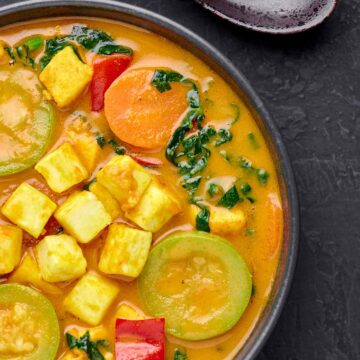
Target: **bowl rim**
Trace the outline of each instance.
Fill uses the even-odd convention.
[[[83,16],[93,18],[101,18],[124,22],[149,29],[174,42],[181,39],[186,43],[192,46],[192,53],[197,52],[196,56],[221,76],[219,69],[226,75],[228,81],[232,82],[234,90],[258,115],[257,122],[264,126],[265,130],[261,129],[268,142],[272,146],[280,166],[280,175],[283,180],[283,185],[287,202],[288,218],[288,244],[282,278],[279,284],[279,289],[272,299],[271,307],[264,318],[257,321],[256,325],[235,357],[236,360],[253,360],[260,351],[269,337],[279,318],[291,286],[296,264],[298,248],[300,219],[298,197],[295,179],[290,160],[282,140],[280,133],[263,103],[246,78],[221,52],[204,39],[182,25],[161,15],[138,6],[113,0],[29,0],[0,6],[0,28],[17,23],[44,19],[41,11],[30,18],[22,18],[23,15],[34,10],[52,11],[56,8],[66,11],[73,10],[101,10],[109,13],[113,12],[116,17],[99,15],[80,15],[73,13],[60,14],[54,13],[50,17],[76,17]],[[275,277],[279,278],[279,268]],[[152,27],[156,27],[159,31],[155,31]],[[129,19],[134,19],[133,24]]]

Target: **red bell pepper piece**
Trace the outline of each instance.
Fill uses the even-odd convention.
[[[165,319],[161,318],[155,319],[135,320],[117,319],[116,324],[116,337],[115,348],[116,360],[165,360],[165,347],[164,349],[165,336],[164,331]]]
[[[139,157],[135,155],[131,155],[132,158],[141,165],[149,167],[159,167],[163,166],[163,164],[161,160],[155,158],[147,157]]]
[[[106,91],[118,76],[119,76],[128,68],[133,58],[127,55],[119,54],[115,54],[108,56],[102,56],[100,55],[96,56],[93,62],[93,77],[91,82],[90,87],[92,106],[92,110],[97,112],[103,109],[104,105],[104,96]]]

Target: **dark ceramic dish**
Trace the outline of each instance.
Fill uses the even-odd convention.
[[[267,33],[278,34],[290,34],[304,31],[314,27],[322,23],[325,19],[329,17],[335,8],[337,0],[194,0],[214,14],[243,27],[253,30]]]
[[[218,51],[201,38],[180,25],[156,14],[137,7],[122,3],[108,0],[79,1],[69,0],[58,1],[48,0],[32,0],[0,7],[0,27],[9,25],[18,22],[53,17],[77,16],[96,17],[118,20],[145,28],[167,38],[189,50],[215,70],[244,100],[250,108],[260,127],[272,152],[277,168],[283,202],[284,214],[284,240],[278,269],[270,300],[251,335],[235,358],[238,360],[250,360],[254,358],[264,344],[279,317],[290,287],[296,261],[299,229],[299,219],[296,187],[290,163],[279,133],[264,105],[243,75]]]

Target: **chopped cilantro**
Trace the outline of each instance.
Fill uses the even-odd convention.
[[[104,340],[90,341],[90,334],[88,330],[84,335],[78,338],[69,333],[65,333],[67,343],[70,349],[76,348],[85,352],[89,360],[106,360],[98,348],[99,346],[104,347],[109,347],[108,341]]]

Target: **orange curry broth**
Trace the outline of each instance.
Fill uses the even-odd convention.
[[[170,68],[197,81],[200,85],[206,116],[205,123],[212,123],[217,127],[234,116],[234,108],[229,104],[237,104],[240,109],[240,119],[232,126],[233,141],[213,149],[209,164],[202,175],[219,178],[225,185],[234,177],[243,176],[243,170],[236,166],[230,165],[218,152],[223,149],[229,154],[244,157],[252,161],[255,167],[266,169],[270,175],[266,185],[260,185],[255,176],[249,176],[246,180],[252,187],[252,196],[257,200],[253,205],[245,201],[239,205],[247,214],[248,218],[246,228],[255,230],[254,235],[246,235],[245,232],[227,238],[238,250],[245,260],[253,276],[253,282],[256,289],[249,305],[237,325],[224,335],[206,341],[192,342],[184,341],[168,336],[166,346],[166,359],[173,359],[174,349],[178,346],[185,346],[190,360],[212,360],[232,358],[247,339],[259,318],[268,300],[277,267],[280,248],[282,228],[282,212],[272,204],[280,203],[279,187],[272,158],[263,138],[250,112],[242,101],[223,80],[206,65],[190,53],[164,38],[140,28],[104,20],[96,20],[84,18],[69,18],[33,22],[6,28],[0,30],[0,39],[11,45],[16,43],[23,38],[38,34],[48,37],[70,33],[74,24],[84,24],[109,32],[119,44],[131,47],[134,51],[134,59],[130,68],[147,67]],[[153,171],[163,176],[167,183],[174,187],[181,198],[185,209],[181,214],[176,216],[157,233],[153,235],[155,243],[174,231],[193,229],[188,210],[187,193],[180,187],[180,178],[176,168],[164,158],[164,149],[149,155],[163,160],[164,166]],[[64,141],[64,129],[71,113],[75,111],[82,111],[105,135],[110,133],[103,113],[91,113],[89,92],[88,92],[67,110],[58,110],[55,105],[57,122],[55,135],[49,152]],[[0,204],[1,206],[14,189],[24,181],[31,183],[60,203],[64,200],[65,196],[52,193],[40,175],[32,168],[16,175],[0,178]],[[129,283],[118,281],[120,294],[102,322],[109,330],[109,341],[113,346],[115,312],[120,303],[124,302],[142,308],[138,295],[136,281]],[[76,325],[86,327],[87,325],[64,312],[62,306],[62,297],[53,297],[47,295],[55,306],[59,318],[62,334],[68,327]],[[87,246],[81,245],[88,263],[88,270],[96,270],[104,234]],[[260,147],[255,150],[247,136],[250,131],[255,135]],[[103,159],[94,173],[111,157],[111,148],[104,151]],[[76,281],[69,284],[61,284],[64,298]],[[63,340],[59,350],[59,358],[67,348]],[[0,215],[0,223],[8,223],[6,219]],[[203,183],[199,193],[205,193],[205,187]],[[88,63],[91,63],[92,54],[88,53]],[[6,282],[5,276],[0,282]],[[127,222],[121,218],[117,221]]]

